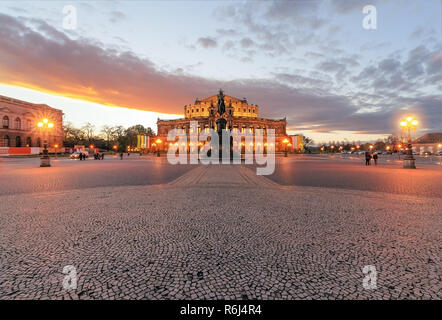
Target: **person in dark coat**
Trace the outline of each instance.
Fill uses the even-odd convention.
[[[373,155],[374,164],[377,165],[378,155],[375,151],[375,153]]]
[[[366,164],[367,166],[371,165],[371,158],[372,158],[371,154],[367,151],[366,153],[365,151],[365,156]]]

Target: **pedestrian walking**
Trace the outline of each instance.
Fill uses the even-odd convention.
[[[372,158],[371,154],[367,151],[365,153],[366,166],[372,165],[371,164],[371,158]]]
[[[376,152],[373,154],[373,158],[375,166],[377,165],[378,155]]]
[[[83,160],[83,154],[84,153],[80,152],[79,157],[80,161]]]
[[[104,160],[104,151],[101,155],[101,160]]]
[[[123,153],[120,153],[120,160],[123,160]]]

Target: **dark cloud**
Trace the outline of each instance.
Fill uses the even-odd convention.
[[[241,33],[234,29],[217,29],[216,31],[220,36],[235,37],[241,35],[239,34]]]
[[[326,21],[317,17],[316,12],[319,2],[316,0],[295,0],[293,1],[252,1],[237,3],[237,2],[217,8],[214,15],[219,20],[236,25],[238,29],[218,29],[217,33],[220,38],[226,37],[230,40],[233,36],[238,37],[244,34],[248,34],[240,41],[239,46],[248,48],[252,45],[260,50],[262,53],[272,57],[290,54],[297,46],[309,44],[315,41],[314,30],[320,28],[325,25]],[[236,46],[229,45],[224,47],[225,50],[231,49],[236,50]]]
[[[197,42],[199,45],[205,48],[212,48],[217,47],[217,41],[211,38],[207,37],[202,37],[198,39]]]
[[[343,60],[325,62],[321,66],[326,75],[321,78],[322,70],[309,76],[295,74],[290,72],[276,73],[272,79],[238,79],[234,81],[218,81],[185,74],[185,67],[175,68],[175,72],[162,71],[148,59],[141,58],[132,52],[109,48],[98,42],[82,38],[74,40],[40,20],[33,19],[25,22],[0,13],[0,82],[28,87],[69,97],[78,98],[109,105],[115,105],[166,113],[183,113],[183,105],[193,102],[195,98],[213,95],[219,88],[223,88],[229,96],[246,97],[250,103],[259,104],[261,116],[278,118],[286,115],[290,126],[310,128],[323,131],[344,130],[374,133],[386,133],[398,108],[408,104],[428,115],[427,129],[439,129],[442,118],[440,110],[441,102],[440,97],[422,95],[415,98],[398,97],[396,92],[387,96],[379,95],[379,103],[373,104],[374,98],[359,92],[347,95],[334,94],[327,84],[328,73],[341,72]],[[364,74],[371,77],[368,82],[383,76],[390,81],[396,81],[392,75],[396,74],[399,67],[392,61],[384,61],[377,65],[365,68],[359,75],[362,79]],[[409,57],[424,59],[424,69],[428,74],[430,65],[434,70],[440,70],[440,58],[434,50],[425,55],[418,55],[418,50]],[[379,111],[361,113],[361,107]],[[438,76],[441,72],[435,72],[433,76]]]
[[[382,60],[376,64],[371,64],[367,66],[357,75],[352,77],[352,81],[358,84],[361,89],[370,90],[376,90],[385,94],[397,94],[399,90],[405,95],[416,94],[426,86],[438,83],[433,81],[442,80],[442,56],[440,53],[441,47],[437,47],[432,51],[422,45],[413,49],[407,54],[407,58],[403,61],[398,57],[390,57]]]
[[[347,58],[344,57],[336,59],[327,59],[315,65],[316,69],[326,73],[334,73],[336,80],[340,82],[345,79],[344,78],[348,76],[349,72],[348,68],[359,66],[359,64],[355,58]]]
[[[312,77],[308,77],[297,74],[283,73],[278,73],[276,74],[275,75],[275,79],[293,86],[302,87],[317,88],[326,89],[330,87],[331,87],[332,83],[324,80]]]
[[[255,44],[255,42],[249,38],[247,37],[242,39],[241,39],[240,43],[242,48],[249,48],[254,46]]]
[[[331,4],[332,8],[336,10],[339,13],[344,14],[357,11],[362,12],[363,7],[367,5],[375,5],[377,4],[377,0],[369,0],[371,1],[363,0],[331,0],[330,4]]]
[[[316,0],[303,0],[281,1],[269,1],[270,5],[266,8],[265,16],[270,19],[278,20],[283,19],[294,20],[299,17],[305,15],[311,16],[316,13],[320,2]]]

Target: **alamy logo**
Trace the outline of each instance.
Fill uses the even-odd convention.
[[[255,159],[257,165],[266,165],[256,169],[257,175],[269,175],[273,173],[275,168],[275,129],[268,129],[265,136],[262,129],[256,129],[253,133],[249,132],[240,132],[237,130],[221,130],[218,132],[211,128],[203,128],[201,132],[198,132],[198,121],[190,121],[189,134],[183,129],[173,129],[168,132],[167,140],[169,144],[167,156],[169,163],[174,164],[187,164],[189,159],[189,164],[197,164],[200,162],[203,164],[241,164],[242,155],[244,155],[245,164],[253,164]]]
[[[377,289],[377,274],[376,267],[372,265],[366,265],[362,270],[362,272],[366,275],[363,280],[363,288],[369,290]]]
[[[77,273],[76,268],[72,265],[66,265],[63,269],[63,274],[67,274],[66,275],[63,280],[62,284],[64,289],[67,290],[73,290],[77,289]]]
[[[362,10],[363,14],[367,14],[365,15],[362,22],[362,27],[366,30],[376,30],[377,28],[377,11],[375,6],[371,5],[365,5]]]
[[[72,5],[65,5],[62,10],[62,12],[64,15],[63,22],[62,20],[62,25],[65,30],[73,30],[77,29],[77,12],[76,8]]]

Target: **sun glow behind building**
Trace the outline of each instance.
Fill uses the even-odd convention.
[[[172,119],[179,118],[181,115],[168,114],[152,112],[116,106],[109,106],[81,100],[69,98],[26,88],[0,84],[0,94],[9,97],[34,103],[46,104],[52,107],[62,110],[64,114],[64,121],[71,122],[74,126],[79,127],[88,122],[94,125],[99,129],[103,125],[120,125],[127,127],[139,124],[156,130],[156,122],[158,118],[167,119]]]

